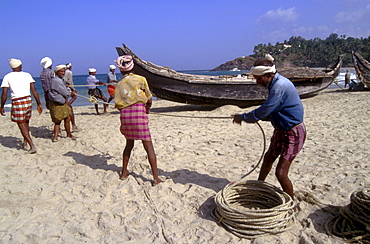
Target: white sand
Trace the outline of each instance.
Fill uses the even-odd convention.
[[[257,163],[262,151],[263,142],[261,132],[256,125],[244,123],[240,126],[232,123],[231,119],[209,119],[173,117],[149,114],[150,124],[160,175],[164,183],[151,187],[151,171],[141,142],[136,142],[129,165],[130,176],[124,181],[118,180],[122,164],[122,151],[126,141],[119,131],[119,113],[110,107],[111,115],[96,116],[93,106],[75,108],[76,118],[80,131],[72,134],[78,137],[77,141],[66,138],[65,130],[57,143],[51,142],[53,125],[47,110],[40,116],[34,111],[31,121],[31,130],[38,153],[30,156],[21,146],[21,136],[16,124],[10,121],[9,113],[0,119],[1,176],[0,181],[0,243],[166,243],[165,237],[174,243],[345,243],[340,239],[329,237],[323,227],[325,221],[333,216],[316,205],[302,201],[297,219],[293,229],[277,235],[261,237],[254,240],[240,239],[227,231],[209,215],[214,206],[212,197],[228,183],[239,179]],[[318,95],[303,100],[308,137],[303,149],[291,166],[290,177],[296,190],[310,191],[323,202],[343,207],[349,203],[351,193],[363,186],[370,186],[369,152],[370,138],[369,108],[370,92],[344,92],[337,90],[326,90]],[[187,105],[160,100],[154,102],[153,112],[185,116],[218,117],[249,111],[256,107],[243,109],[233,106],[225,106],[217,108]],[[266,133],[268,144],[273,128],[269,122],[260,122]],[[280,187],[272,170],[266,182]],[[247,179],[257,179],[259,167]]]

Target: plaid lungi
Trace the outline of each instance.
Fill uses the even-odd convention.
[[[300,123],[287,131],[281,130],[275,128],[270,144],[269,151],[276,157],[280,155],[283,158],[291,162],[297,155],[303,147],[306,137],[306,129],[304,123]]]
[[[130,106],[124,108],[120,110],[120,118],[121,122],[120,131],[124,135],[126,139],[136,140],[151,141],[151,136],[148,124],[148,117],[146,113],[145,105],[141,103],[137,103]]]
[[[23,123],[27,121],[28,120],[30,120],[32,112],[32,101],[31,96],[27,96],[27,97],[12,99],[11,116],[11,121],[19,123]]]

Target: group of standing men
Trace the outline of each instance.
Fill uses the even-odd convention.
[[[44,57],[40,62],[42,69],[40,76],[44,93],[45,105],[50,112],[51,118],[54,123],[54,131],[53,142],[57,142],[61,122],[64,120],[67,136],[73,139],[77,139],[71,133],[71,124],[74,131],[78,130],[75,119],[72,104],[77,98],[74,87],[72,69],[72,64],[68,63],[65,65],[58,65],[52,70],[53,63],[52,59],[48,57]],[[31,91],[37,103],[37,109],[40,115],[42,112],[42,107],[39,96],[35,87],[35,81],[29,73],[22,71],[22,62],[18,59],[13,58],[9,60],[9,64],[12,71],[5,76],[1,85],[2,89],[1,102],[1,115],[5,116],[5,105],[7,98],[9,89],[10,89],[12,102],[11,109],[11,121],[16,122],[20,130],[23,137],[23,145],[25,148],[29,145],[29,153],[32,154],[38,152],[30,134],[29,123],[32,112],[32,106]],[[87,81],[89,95],[104,100],[104,113],[107,113],[107,104],[113,99],[115,87],[112,83],[117,83],[114,65],[110,65],[110,71],[107,76],[108,92],[110,96],[108,101],[104,96],[100,89],[95,86],[98,84],[105,84],[96,79],[96,70],[90,67]],[[97,114],[99,114],[97,104],[95,104]]]
[[[292,82],[279,74],[276,70],[273,57],[267,54],[264,59],[258,59],[251,68],[251,72],[257,83],[268,90],[268,97],[264,104],[258,108],[248,113],[232,115],[233,122],[239,124],[243,121],[249,123],[255,123],[260,120],[271,121],[274,131],[269,148],[265,155],[258,180],[264,181],[272,168],[273,163],[279,158],[275,174],[284,191],[294,200],[293,186],[288,176],[290,166],[295,158],[302,148],[306,138],[306,129],[303,121],[304,111],[299,95]],[[132,73],[134,64],[131,56],[125,55],[118,58],[116,62],[123,76],[116,89],[107,87],[110,95],[109,102],[115,97],[116,108],[120,110],[121,132],[126,138],[126,144],[123,154],[123,166],[120,179],[126,179],[129,175],[127,167],[134,144],[134,140],[142,140],[145,149],[151,166],[155,185],[162,182],[158,177],[158,172],[155,154],[148,125],[148,115],[152,102],[152,96],[145,78]],[[24,145],[30,144],[30,153],[35,153],[36,149],[29,134],[29,120],[31,116],[32,106],[30,91],[31,90],[36,100],[38,113],[42,114],[42,107],[34,85],[34,80],[31,75],[22,71],[22,62],[17,59],[11,59],[9,64],[13,71],[5,76],[2,83],[1,114],[4,115],[4,106],[6,101],[8,89],[10,86],[12,98],[12,106],[11,117],[12,121],[17,122],[24,139]],[[50,112],[52,119],[55,124],[53,141],[57,140],[58,125],[64,117],[68,138],[76,139],[67,131],[70,121],[65,119],[73,116],[70,105],[75,99],[76,92],[66,88],[73,86],[73,81],[69,79],[69,72],[71,68],[71,64],[57,66],[54,71],[56,76],[52,77],[52,60],[47,57],[41,60],[42,72],[40,76],[45,94],[46,105]],[[90,67],[87,82],[89,95],[102,99],[104,103],[104,113],[106,113],[107,100],[103,95],[100,89],[96,87],[97,83],[107,85],[96,79],[96,69]],[[108,74],[107,80],[109,83],[116,82],[114,71],[115,67],[111,65],[110,69],[112,74]],[[95,106],[97,114],[99,114],[97,104]]]

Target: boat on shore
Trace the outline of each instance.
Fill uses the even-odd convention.
[[[368,61],[364,58],[356,51],[352,51],[352,56],[354,64],[354,65],[357,75],[358,80],[362,82],[365,87],[370,88],[370,62]]]
[[[176,102],[201,105],[212,105],[216,106],[227,105],[236,105],[240,107],[246,107],[264,102],[268,95],[268,90],[258,85],[250,74],[246,73],[242,75],[214,76],[188,74],[175,71],[169,67],[156,65],[150,62],[143,60],[136,55],[123,43],[123,47],[116,47],[118,55],[131,55],[135,64],[133,72],[146,78],[152,92],[156,97]],[[282,69],[277,71],[282,75],[288,78],[292,81],[301,97],[306,97],[316,93],[326,88],[333,83],[334,79],[339,73],[342,62],[343,55],[341,55],[336,62],[329,67],[323,70],[307,68]]]

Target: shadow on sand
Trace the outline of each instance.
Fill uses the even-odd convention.
[[[24,149],[23,146],[23,142],[21,138],[9,136],[4,136],[0,135],[0,144],[5,147],[9,148]]]
[[[83,154],[75,152],[70,151],[62,155],[72,157],[75,161],[76,163],[85,165],[93,169],[102,169],[108,171],[118,172],[122,169],[121,168],[113,164],[107,164],[107,160],[114,158],[114,157],[108,155],[96,154],[92,156],[87,156]]]
[[[187,184],[195,184],[205,188],[207,188],[217,192],[225,187],[224,186],[228,184],[230,182],[226,179],[224,178],[218,178],[210,176],[206,174],[201,174],[195,171],[193,171],[186,169],[181,169],[169,172],[164,171],[160,169],[159,170],[159,174],[166,177],[167,178],[171,178],[174,183]]]
[[[340,213],[340,207],[332,206],[327,206],[329,207],[324,207],[316,210],[312,213],[308,215],[308,218],[311,219],[313,224],[316,231],[322,233],[327,234],[327,231],[325,227],[327,221],[331,220],[332,219]],[[328,226],[329,228],[331,227],[329,226]]]

